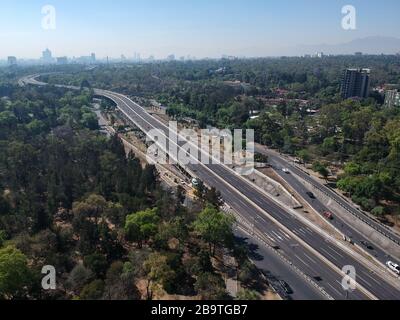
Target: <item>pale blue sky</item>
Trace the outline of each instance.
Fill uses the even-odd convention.
[[[38,58],[45,47],[49,47],[56,56],[66,55],[71,56],[88,55],[95,51],[98,57],[111,56],[118,57],[123,54],[130,58],[136,50],[144,56],[152,54],[158,57],[164,57],[169,54],[218,57],[222,54],[256,56],[279,55],[285,48],[301,44],[340,43],[363,37],[380,35],[400,38],[400,0],[345,0],[158,0],[20,0],[0,0],[0,58],[12,55]],[[357,8],[357,30],[346,31],[341,28],[341,8],[349,3]],[[42,30],[41,25],[42,16],[41,7],[49,3],[56,8],[57,18],[57,29],[52,31]]]

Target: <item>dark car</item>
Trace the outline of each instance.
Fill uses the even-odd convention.
[[[283,280],[279,280],[279,282],[281,286],[285,293],[291,295],[289,294],[293,294],[293,291],[289,285],[284,281]]]
[[[306,194],[312,199],[316,199],[315,195],[311,192],[307,192]]]
[[[361,241],[361,244],[366,247],[366,248],[370,250],[374,250],[374,248],[369,242],[365,241]]]

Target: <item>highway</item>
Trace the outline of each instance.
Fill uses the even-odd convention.
[[[332,200],[337,202],[343,209],[354,214],[354,216],[362,218],[361,222],[368,221],[368,225],[374,229],[379,228],[382,235],[386,235],[389,240],[397,244],[398,235],[386,227],[375,221],[355,208],[349,203],[329,188],[320,183],[282,157],[262,146],[257,145],[255,151],[267,155],[270,163],[280,177],[284,180],[314,209],[321,214],[326,211],[331,211],[328,204],[324,204],[318,199],[311,199],[306,193],[314,190],[308,189],[300,182],[299,178],[307,181],[329,196]],[[393,257],[378,245],[374,244],[372,240],[367,237],[361,232],[347,223],[339,216],[334,216],[334,218],[330,223],[355,243],[359,245],[371,255],[375,257],[378,261],[384,264],[389,260],[396,262],[399,257]],[[290,174],[283,172],[283,168],[289,168]],[[368,243],[373,248],[367,248],[364,243]]]
[[[264,237],[277,246],[282,253],[290,259],[291,263],[303,271],[307,276],[315,281],[331,297],[335,299],[363,299],[374,298],[391,300],[400,298],[400,291],[378,275],[372,273],[361,263],[338,246],[310,228],[294,217],[248,181],[227,167],[221,164],[205,165],[199,163],[187,165],[188,171],[192,172],[208,185],[213,186],[220,191],[223,198],[233,209],[245,216],[247,220],[252,222],[256,231],[261,233]],[[137,126],[146,133],[150,130],[156,128],[168,135],[168,128],[162,123],[150,115],[141,107],[125,96],[104,90],[95,90],[96,94],[110,99],[115,102],[121,112]],[[352,265],[357,269],[357,275],[358,289],[347,295],[341,284],[343,276],[340,271],[345,265]]]
[[[297,239],[268,219],[269,214],[277,220],[303,241],[315,249],[326,259],[330,261],[341,270],[344,265],[353,265],[359,273],[357,279],[358,283],[380,299],[400,299],[400,292],[395,288],[376,275],[371,274],[369,270],[352,257],[338,248],[332,243],[327,242],[323,237],[295,219],[251,184],[224,166],[214,164],[205,166],[199,163],[198,165],[188,165],[189,169],[210,186],[214,187],[221,192],[223,198],[232,208],[241,213],[245,213],[247,220],[254,222],[254,226],[278,245],[285,254],[289,256],[292,262],[312,278],[322,278],[324,290],[329,290],[329,294],[336,299],[343,299],[346,295],[341,286],[342,276],[332,270],[318,257],[298,243]],[[169,130],[165,125],[150,115],[141,107],[126,97],[114,93],[102,92],[100,94],[106,95],[117,103],[120,109],[138,125],[146,130],[157,128],[167,135]],[[365,295],[358,290],[350,295],[356,299],[364,299]]]

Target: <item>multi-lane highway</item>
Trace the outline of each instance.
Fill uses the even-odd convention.
[[[322,192],[326,194],[333,200],[338,203],[341,207],[371,227],[384,236],[388,239],[399,245],[400,245],[400,235],[398,234],[388,227],[377,221],[373,219],[361,211],[342,197],[333,191],[328,187],[318,182],[305,172],[301,170],[296,166],[292,165],[291,161],[278,154],[274,151],[266,148],[262,146],[256,145],[256,151],[264,154],[270,157],[270,162],[277,167],[284,168],[289,168],[296,175],[307,181]]]
[[[372,228],[382,236],[392,243],[391,245],[397,247],[400,239],[396,233],[361,212],[328,187],[318,182],[306,173],[290,163],[289,161],[275,152],[257,144],[256,149],[257,152],[267,155],[270,163],[280,177],[288,183],[294,191],[302,197],[313,208],[320,214],[327,211],[331,211],[331,209],[327,204],[316,198],[314,199],[310,198],[307,192],[314,191],[311,189],[307,189],[301,180],[305,180],[315,188],[321,191],[340,206],[341,210],[358,218],[360,224],[365,224],[364,228]],[[335,215],[333,220],[329,221],[333,226],[339,230],[348,238],[361,247],[380,262],[384,264],[389,260],[396,261],[399,257],[392,257],[386,250],[381,248],[379,244],[375,244],[373,240],[365,235],[357,228],[349,224],[339,215]],[[284,172],[283,169],[289,169],[289,172]]]
[[[370,298],[385,299],[400,299],[400,291],[388,281],[376,274],[371,272],[369,268],[355,258],[347,251],[311,228],[285,210],[266,194],[257,188],[253,184],[237,174],[229,168],[221,164],[205,165],[200,163],[188,164],[187,169],[209,185],[217,188],[226,202],[249,221],[252,222],[254,230],[268,241],[278,247],[280,252],[290,259],[291,263],[298,268],[310,279],[319,285],[327,295],[335,299],[366,299]],[[115,102],[121,112],[131,121],[142,130],[147,133],[151,130],[157,128],[168,137],[168,127],[150,115],[141,107],[125,96],[104,90],[95,90],[96,94],[107,98]],[[348,294],[342,287],[343,274],[339,271],[346,265],[353,265],[357,272],[358,289]],[[24,82],[36,84],[34,78],[30,78]],[[176,143],[169,140],[168,143]],[[397,281],[393,276],[393,281]]]

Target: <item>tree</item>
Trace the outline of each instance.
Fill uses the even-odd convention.
[[[226,299],[227,296],[225,284],[221,276],[211,273],[201,273],[197,278],[195,285],[195,289],[200,296],[204,300],[217,300]]]
[[[323,155],[328,155],[333,153],[336,152],[337,145],[336,143],[336,139],[333,137],[327,137],[329,138],[325,138],[323,144],[322,143],[321,150]]]
[[[77,264],[71,272],[68,278],[67,283],[70,288],[75,291],[79,291],[93,278],[93,274],[92,271],[88,269],[81,264]]]
[[[107,272],[105,283],[106,285],[104,291],[104,298],[108,300],[136,300],[140,299],[140,295],[137,288],[135,284],[135,270],[130,262],[123,263],[122,261],[114,261],[111,265]]]
[[[81,89],[88,88],[89,88],[90,90],[91,86],[88,80],[87,79],[83,79],[85,80],[82,80],[81,85]]]
[[[209,189],[206,189],[205,195],[205,199],[206,203],[208,203],[212,205],[216,208],[218,208],[223,205],[223,201],[221,197],[221,193],[218,191],[217,191],[215,187],[213,187]]]
[[[326,181],[330,173],[328,169],[327,169],[325,165],[324,165],[319,162],[315,162],[313,165],[313,169],[314,171],[319,173]]]
[[[83,288],[80,294],[80,298],[83,300],[99,300],[103,297],[104,287],[105,286],[103,281],[99,279],[93,281],[87,285]]]
[[[156,234],[159,221],[159,217],[157,215],[157,208],[149,209],[132,214],[127,216],[125,224],[125,233],[127,240],[132,241],[138,243],[139,247],[142,247],[143,242],[148,240]]]
[[[147,285],[146,289],[147,293],[147,299],[152,301],[155,291],[162,288],[167,281],[174,277],[175,273],[170,267],[167,262],[167,257],[158,253],[152,253],[144,263],[143,267],[147,275]]]
[[[143,190],[150,192],[154,191],[157,184],[158,178],[158,173],[155,166],[153,165],[147,165],[143,171],[142,174],[141,181]]]
[[[234,220],[232,217],[226,215],[215,208],[209,205],[200,213],[196,220],[193,224],[194,229],[205,241],[209,243],[210,254],[214,256],[216,245],[229,245],[231,242],[233,236],[232,231]]]
[[[301,150],[296,153],[297,157],[299,157],[302,161],[305,165],[306,164],[311,160],[311,156],[309,152],[307,152],[309,151],[304,149],[302,150]]]
[[[32,279],[31,273],[28,267],[28,263],[27,258],[21,251],[12,246],[8,246],[0,250],[0,297],[5,299],[22,298],[26,287],[29,286]]]
[[[91,130],[97,130],[99,129],[99,125],[97,117],[95,113],[89,112],[91,113],[83,113],[81,122],[82,124],[82,125]]]
[[[4,230],[0,230],[0,248],[2,247],[6,239],[6,232]]]
[[[239,291],[237,295],[236,300],[247,301],[249,301],[260,300],[261,298],[259,293],[253,290],[247,289],[243,289]]]
[[[84,266],[92,271],[97,275],[95,276],[100,276],[104,275],[107,270],[108,264],[106,257],[103,255],[98,253],[94,253],[92,254],[84,257]]]
[[[376,207],[370,212],[374,215],[379,218],[383,218],[385,214],[385,208],[381,206],[377,206],[379,207]]]

